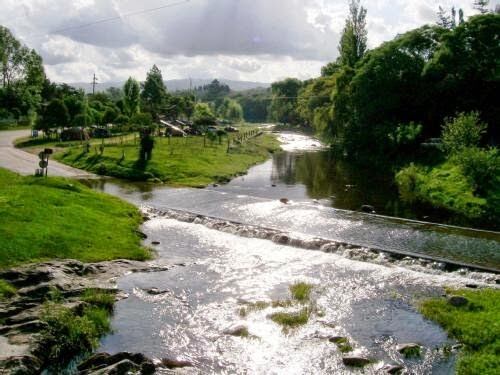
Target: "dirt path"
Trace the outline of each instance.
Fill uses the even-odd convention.
[[[34,175],[35,170],[38,166],[39,160],[37,156],[26,152],[20,149],[15,148],[13,144],[16,139],[23,137],[29,136],[30,132],[29,130],[15,130],[13,131],[0,131],[0,167],[8,169],[23,175]],[[73,178],[96,178],[93,174],[64,165],[53,160],[49,160],[48,176],[57,176]]]

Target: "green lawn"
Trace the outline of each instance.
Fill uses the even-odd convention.
[[[149,252],[141,246],[140,238],[136,231],[142,220],[138,211],[135,207],[116,198],[96,192],[75,181],[58,178],[23,177],[0,168],[0,269],[22,263],[56,259],[76,259],[87,262],[108,260],[122,258],[144,260],[150,256]]]
[[[457,375],[472,375],[479,374],[484,375],[497,374],[500,367],[500,289],[485,289],[480,291],[462,290],[448,292],[453,295],[465,296],[470,301],[467,305],[460,307],[455,307],[448,303],[445,298],[432,299],[424,302],[420,309],[424,316],[437,322],[453,337],[464,345],[457,364]]]
[[[81,146],[74,146],[58,152],[54,158],[74,167],[90,171],[98,174],[139,181],[160,181],[176,186],[203,187],[211,183],[229,181],[232,177],[246,172],[249,167],[265,160],[269,157],[269,153],[279,149],[279,143],[272,134],[264,134],[238,144],[232,142],[229,152],[226,138],[222,138],[222,143],[205,140],[201,136],[185,138],[155,138],[155,146],[153,152],[152,160],[142,163],[138,161],[139,153],[139,141],[128,141],[123,144],[106,145],[103,155],[94,147],[86,154]]]

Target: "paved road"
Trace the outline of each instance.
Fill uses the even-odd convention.
[[[29,130],[15,130],[13,131],[0,131],[0,167],[8,169],[23,175],[34,175],[35,170],[38,166],[39,158],[35,155],[31,154],[19,149],[16,149],[13,145],[14,140],[18,138],[29,136],[30,132]],[[73,178],[93,178],[96,176],[87,172],[64,165],[53,160],[50,160],[48,172],[49,176],[57,176]]]

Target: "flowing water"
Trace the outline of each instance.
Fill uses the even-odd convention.
[[[360,262],[341,255],[283,245],[264,239],[238,235],[240,231],[221,230],[208,218],[188,222],[159,214],[144,224],[143,230],[148,236],[146,243],[158,242],[156,263],[172,266],[164,272],[130,274],[119,281],[119,287],[129,293],[129,298],[118,303],[113,320],[114,332],[103,340],[101,350],[113,353],[120,351],[142,352],[153,358],[184,359],[194,365],[181,371],[189,373],[266,374],[337,374],[357,372],[342,363],[343,352],[327,338],[334,336],[346,337],[354,350],[348,355],[361,355],[374,360],[363,373],[379,373],[385,364],[402,364],[410,374],[449,374],[454,366],[454,355],[446,356],[442,348],[453,344],[439,326],[423,319],[414,308],[419,298],[442,295],[444,286],[464,286],[468,284],[495,283],[497,276],[462,270],[447,272],[413,266],[407,258],[397,262]],[[296,135],[283,135],[287,152],[251,169],[248,175],[236,179],[227,185],[205,189],[178,189],[104,181],[91,182],[95,188],[118,195],[138,205],[154,208],[159,212],[175,209],[261,227],[269,227],[299,238],[319,237],[358,245],[449,258],[461,262],[500,268],[500,234],[369,215],[332,208],[331,201],[323,201],[298,179],[298,168],[303,168],[305,173],[321,173],[300,162],[319,152],[320,145],[309,138]],[[298,303],[273,307],[272,302],[290,299],[289,286],[299,280],[314,285],[309,308],[312,312],[306,326],[285,330],[269,318],[272,313],[298,311],[305,308]],[[397,344],[416,342],[423,346],[422,358],[405,359],[396,350]],[[249,337],[239,337],[228,334],[232,328],[247,328]],[[280,202],[281,197],[289,199],[288,205]],[[156,294],[147,293],[152,288],[157,288]],[[251,308],[258,301],[262,308]]]

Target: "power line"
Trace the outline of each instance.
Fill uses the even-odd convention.
[[[178,6],[186,4],[192,0],[183,0],[179,1],[152,8],[143,9],[122,14],[122,15],[106,18],[79,25],[71,26],[59,29],[51,30],[44,34],[32,35],[27,37],[43,37],[49,34],[54,34],[63,33],[69,31],[81,29],[96,25],[117,21],[121,19],[138,15],[150,13],[164,9]]]

